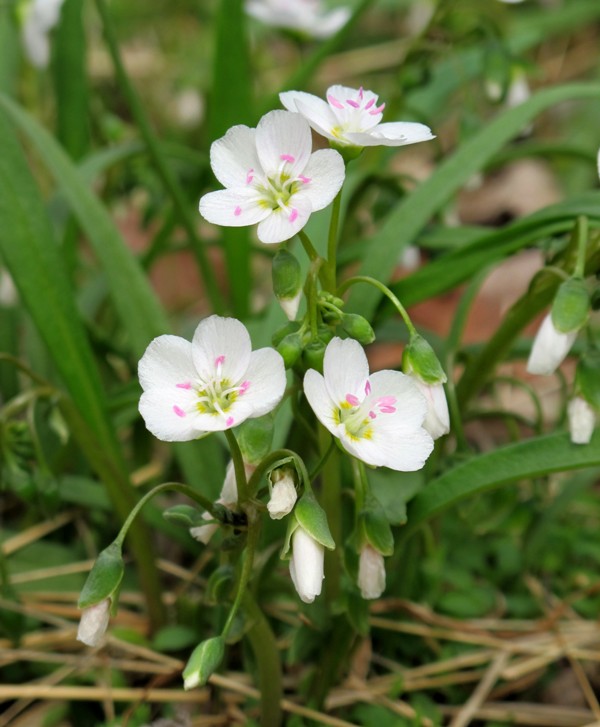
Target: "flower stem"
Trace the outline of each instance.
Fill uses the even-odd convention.
[[[337,261],[336,257],[341,201],[343,186],[334,199],[332,207],[328,237],[328,251],[327,256],[326,279],[327,284],[325,288],[332,292],[335,290],[337,277]]]
[[[323,508],[326,514],[332,537],[335,543],[342,543],[341,500],[341,486],[340,459],[339,452],[330,448],[330,434],[323,426],[319,426],[319,433],[320,449],[324,457],[328,451],[332,451],[324,463],[321,476],[322,483],[321,498]],[[325,596],[330,605],[337,599],[340,593],[340,566],[341,548],[325,551]]]
[[[318,253],[307,234],[301,229],[297,234],[310,260],[313,261],[317,260],[319,257]]]
[[[406,310],[399,300],[389,288],[379,281],[368,276],[355,276],[346,280],[339,287],[336,292],[336,296],[341,296],[351,286],[361,282],[369,284],[376,288],[388,298],[396,308],[400,314],[411,335],[416,335],[417,331],[410,318]]]
[[[229,444],[230,452],[234,465],[236,484],[238,498],[238,502],[242,507],[250,497],[243,458],[240,448],[234,433],[230,430],[225,430],[225,434]]]
[[[206,253],[205,248],[196,230],[196,221],[190,212],[184,193],[166,160],[161,147],[152,129],[144,108],[123,64],[111,19],[106,5],[105,0],[95,0],[97,9],[102,21],[104,34],[108,49],[113,62],[117,79],[139,129],[158,174],[172,200],[175,209],[188,236],[201,273],[208,297],[215,312],[220,313],[224,311],[224,302]]]
[[[576,221],[574,232],[576,238],[577,252],[576,263],[574,273],[575,278],[583,278],[584,274],[588,236],[588,219],[584,216],[579,216]]]

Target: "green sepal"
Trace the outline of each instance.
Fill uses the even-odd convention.
[[[270,412],[269,414],[263,416],[245,420],[236,430],[236,437],[245,463],[252,464],[258,464],[270,451],[273,438],[274,425],[273,416]]]
[[[331,550],[335,549],[335,544],[330,531],[325,512],[316,499],[312,491],[307,490],[297,503],[294,510],[295,517],[299,524],[310,536],[324,547]]]
[[[300,264],[294,255],[287,250],[282,248],[275,255],[272,262],[272,277],[274,293],[277,298],[285,300],[292,299],[300,292],[302,285],[302,274]]]
[[[277,347],[282,340],[288,335],[295,332],[299,331],[300,327],[300,323],[296,321],[292,321],[287,323],[283,326],[273,333],[271,340],[274,347]]]
[[[579,278],[571,278],[561,284],[553,301],[551,312],[552,322],[557,330],[562,333],[567,333],[577,331],[584,326],[589,316],[590,308],[590,297],[584,281]]]
[[[294,332],[287,335],[276,345],[276,349],[282,357],[284,361],[285,368],[291,368],[299,359],[302,353],[302,340],[300,335],[298,332]]]
[[[294,532],[300,525],[296,518],[297,517],[287,517],[287,528],[285,537],[280,556],[281,560],[288,560],[291,556],[291,540]]]
[[[408,374],[414,373],[423,381],[428,384],[446,383],[447,377],[431,345],[420,334],[412,334],[409,342],[404,351],[403,358],[403,371]]]
[[[321,373],[323,372],[323,362],[325,353],[326,345],[323,341],[316,339],[318,340],[313,340],[304,348],[303,355],[303,361],[307,369],[314,369]]]
[[[335,150],[341,155],[343,159],[346,164],[351,161],[357,158],[363,151],[364,147],[349,145],[339,144],[330,140],[330,147]]]
[[[125,568],[122,556],[121,546],[114,542],[99,554],[89,574],[81,592],[77,607],[83,609],[95,605],[108,598],[116,602],[116,596],[123,577]]]
[[[206,640],[202,642],[194,649],[182,674],[184,681],[184,688],[186,690],[205,685],[209,678],[216,670],[223,660],[225,648],[225,641],[220,635]]]
[[[163,516],[166,520],[180,524],[186,527],[195,527],[201,524],[206,524],[206,521],[203,517],[203,513],[193,506],[183,504],[179,504],[169,508],[163,512]]]
[[[365,541],[384,556],[391,556],[394,551],[394,540],[391,528],[383,508],[374,496],[369,496],[367,501],[364,507],[359,514],[359,526],[361,534],[362,545]]]
[[[341,325],[345,332],[352,338],[356,340],[363,345],[367,345],[371,343],[375,340],[375,333],[367,319],[360,315],[356,314],[344,314],[343,316]]]
[[[600,411],[600,351],[589,351],[584,354],[579,361],[577,366],[575,378],[575,389],[579,391],[584,399],[594,408]]]

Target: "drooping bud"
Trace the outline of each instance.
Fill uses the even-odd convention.
[[[415,383],[427,401],[427,411],[425,419],[423,423],[423,427],[431,436],[434,440],[450,432],[450,420],[448,406],[443,385],[441,383],[432,385],[427,384],[414,376]]]
[[[267,506],[271,519],[281,519],[291,512],[297,500],[297,493],[293,475],[293,471],[289,468],[283,467],[271,471],[269,475],[269,479],[272,486],[270,499]]]
[[[447,402],[443,385],[447,381],[447,377],[435,353],[429,343],[420,334],[413,334],[403,354],[403,368],[405,373],[412,377],[427,402],[427,412],[422,426],[434,440],[450,432],[450,420]]]
[[[566,333],[558,331],[553,322],[551,314],[548,314],[544,319],[535,337],[527,365],[527,371],[533,374],[548,375],[552,374],[565,358],[569,352],[577,336],[577,330]]]
[[[209,678],[216,670],[222,662],[224,654],[225,644],[224,640],[220,635],[206,640],[200,643],[192,653],[184,670],[182,675],[184,680],[184,689],[189,690],[199,686],[205,685]]]
[[[571,278],[561,284],[554,299],[551,311],[552,323],[557,331],[565,334],[578,331],[586,324],[590,310],[590,297],[584,281],[579,278]]]
[[[280,249],[273,258],[272,267],[272,277],[274,293],[289,320],[294,320],[298,310],[302,292],[302,276],[300,264],[296,258],[287,249]]]
[[[594,410],[586,400],[579,396],[575,396],[569,403],[567,409],[568,418],[571,441],[575,444],[589,444],[595,427],[596,416]]]
[[[83,610],[77,638],[88,645],[96,646],[101,643],[109,622],[110,613],[113,602],[116,601],[118,590],[124,574],[124,564],[120,545],[114,542],[99,554],[88,576],[80,595],[78,607]]]
[[[342,327],[350,337],[356,340],[363,345],[367,345],[371,343],[375,340],[375,334],[369,322],[362,316],[355,314],[344,314],[342,320]]]
[[[359,558],[358,583],[363,599],[374,599],[379,598],[385,589],[386,581],[386,575],[383,554],[366,543],[361,550]]]
[[[324,578],[324,547],[307,533],[302,527],[297,527],[292,537],[292,555],[289,563],[290,575],[299,596],[304,603],[312,603],[316,596],[320,595],[322,588],[322,582]]]

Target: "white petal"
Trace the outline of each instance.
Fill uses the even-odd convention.
[[[206,382],[211,381],[217,377],[221,379],[227,378],[234,387],[243,377],[250,362],[251,350],[251,343],[249,333],[243,324],[236,319],[213,315],[201,321],[196,329],[192,342],[192,355],[195,366],[201,379]]]
[[[367,133],[356,133],[348,132],[345,136],[348,141],[357,146],[374,146],[378,145],[391,146],[401,146],[430,140],[435,138],[428,126],[419,123],[407,122],[391,122],[378,125]]]
[[[374,599],[379,598],[385,589],[386,581],[386,575],[383,555],[369,545],[365,545],[361,551],[359,560],[358,585],[361,591],[361,594],[364,599]]]
[[[139,403],[139,410],[145,422],[147,428],[154,436],[163,441],[188,441],[199,438],[209,430],[202,430],[197,424],[198,418],[195,407],[195,394],[191,391],[173,388],[173,390],[161,388],[152,388],[143,393]]]
[[[197,377],[197,372],[192,359],[192,343],[180,337],[172,335],[163,335],[154,339],[148,346],[138,365],[138,373],[141,385],[144,390],[154,387],[163,388],[175,387],[179,384],[196,381]]]
[[[255,173],[262,174],[262,169],[256,151],[256,130],[243,125],[238,125],[229,129],[226,134],[211,145],[210,154],[211,166],[218,181],[225,187],[244,187],[251,174]]]
[[[536,335],[529,358],[527,366],[527,371],[532,374],[549,375],[553,373],[567,355],[577,336],[577,331],[566,333],[560,332],[555,328],[550,313],[544,319]]]
[[[281,110],[276,110],[270,112],[260,119],[256,132],[256,144],[258,156],[266,176],[271,177],[276,175],[283,169],[290,176],[296,176],[302,172],[308,162],[312,149],[312,140],[309,126],[306,120],[300,115]]]
[[[324,375],[326,387],[333,402],[338,406],[345,401],[347,396],[356,397],[361,403],[367,394],[367,381],[369,377],[369,371],[368,362],[363,348],[358,342],[352,339],[343,340],[335,336],[329,343],[326,349],[324,359]]]
[[[281,479],[274,484],[267,507],[269,514],[272,519],[281,519],[291,512],[297,500],[297,492],[293,480],[289,475]]]
[[[428,385],[416,376],[412,376],[413,380],[417,386],[420,392],[424,395],[427,402],[427,413],[424,421],[423,426],[429,433],[434,440],[448,433],[450,429],[450,422],[448,406],[443,386],[442,384]]]
[[[324,547],[313,539],[302,527],[298,527],[292,537],[292,557],[290,561],[290,573],[296,589],[302,601],[306,603],[312,603],[316,596],[320,595],[324,576]]]
[[[258,225],[257,236],[262,243],[273,244],[290,239],[300,231],[306,224],[312,211],[312,207],[309,198],[300,191],[291,197],[286,209],[279,208],[271,211],[269,215]]]
[[[249,364],[243,376],[244,383],[248,383],[244,393],[235,401],[230,410],[231,415],[237,419],[242,411],[248,410],[243,419],[261,416],[273,410],[281,400],[285,392],[286,384],[285,368],[282,356],[272,348],[263,348],[252,352]]]
[[[338,84],[336,84],[329,87],[326,92],[327,98],[332,97],[344,104],[348,100],[352,100],[359,99],[360,89],[345,86]],[[362,95],[362,101],[366,104],[373,101],[371,107],[377,106],[378,95],[368,90],[363,90]]]
[[[310,368],[305,375],[303,383],[304,392],[308,402],[319,420],[334,436],[340,436],[340,426],[335,416],[338,406],[331,398],[326,386],[324,377],[320,373]]]
[[[84,609],[81,616],[77,634],[77,639],[87,645],[94,647],[99,646],[104,640],[105,633],[109,624],[110,616],[111,601],[107,598],[99,603]]]
[[[22,40],[26,54],[31,64],[35,67],[41,69],[48,66],[50,54],[50,44],[48,35],[48,31],[44,30],[37,22],[28,19],[22,27]]]
[[[306,195],[310,200],[313,212],[323,209],[329,205],[340,190],[345,178],[345,167],[343,159],[337,151],[325,149],[313,153],[303,173],[304,177],[310,180],[308,183],[304,184],[301,190],[302,196]]]
[[[192,527],[189,531],[191,536],[196,540],[206,545],[217,531],[219,528],[219,524],[215,522],[212,522],[205,525]],[[212,515],[206,511],[202,517],[206,520],[213,520]]]
[[[200,199],[199,210],[202,217],[212,224],[223,226],[236,227],[252,225],[264,220],[271,212],[270,207],[264,203],[258,192],[253,187],[245,188],[238,187],[233,189],[220,190],[208,193]]]
[[[61,8],[63,4],[64,0],[34,0],[32,7],[32,14],[40,27],[47,31],[54,27],[58,22],[60,15]]]
[[[280,99],[283,105],[291,111],[296,111],[301,114],[315,131],[325,137],[335,141],[337,137],[332,134],[332,130],[338,123],[337,119],[329,105],[324,101],[316,96],[303,92],[292,91],[280,93]]]

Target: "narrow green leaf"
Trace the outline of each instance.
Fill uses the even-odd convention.
[[[542,476],[551,473],[600,466],[600,430],[596,430],[591,442],[587,445],[571,444],[568,434],[554,434],[506,446],[492,452],[477,456],[465,463],[459,465],[430,482],[408,505],[408,524],[401,532],[404,540],[425,522],[465,499],[506,484]]]
[[[473,174],[485,166],[492,157],[529,122],[544,110],[564,101],[594,99],[600,98],[600,85],[592,83],[578,83],[542,90],[524,103],[501,113],[486,127],[464,144],[440,165],[434,174],[408,195],[388,216],[379,231],[365,243],[363,263],[358,274],[370,276],[387,282],[393,270],[389,260],[397,259],[401,251],[414,240],[433,215],[470,179]],[[375,289],[361,291],[360,312],[351,297],[351,308],[370,319],[382,295]]]
[[[19,43],[18,34],[14,17],[14,11],[11,3],[5,2],[0,2],[0,47],[2,50],[2,59],[0,63],[0,91],[12,96],[15,92],[17,83],[17,74],[19,62]]]

